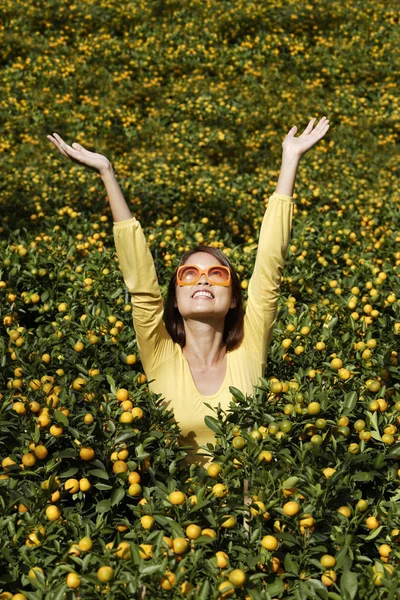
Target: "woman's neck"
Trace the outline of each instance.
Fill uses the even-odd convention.
[[[204,369],[216,366],[222,362],[226,354],[226,345],[223,340],[223,330],[217,329],[208,324],[197,321],[185,321],[185,325],[186,343],[183,352],[188,361],[195,364],[198,369]]]

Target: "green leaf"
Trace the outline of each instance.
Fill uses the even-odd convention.
[[[204,581],[204,582],[197,595],[197,600],[207,600],[210,596],[210,585],[208,580]]]
[[[369,541],[378,537],[380,533],[383,528],[383,526],[379,526],[379,527],[372,531],[365,539],[365,541]]]
[[[267,589],[268,594],[272,597],[274,596],[278,596],[280,594],[284,591],[284,584],[280,578],[276,577],[274,582],[270,584],[268,584],[266,589]]]
[[[96,505],[96,512],[99,513],[103,513],[107,512],[111,509],[111,505],[110,500],[106,499],[101,501]]]
[[[299,567],[298,563],[294,560],[290,553],[285,555],[284,563],[284,567],[286,572],[297,574],[299,573]]]
[[[215,433],[221,433],[221,426],[219,421],[213,417],[208,415],[204,417],[204,421],[207,427],[213,431]]]
[[[89,470],[89,474],[95,477],[99,477],[97,478],[108,480],[109,478],[108,472],[102,469],[94,469],[90,471]]]
[[[357,392],[349,392],[345,397],[342,409],[342,413],[343,415],[347,415],[351,413],[354,409],[357,403],[358,397],[356,393]]]
[[[115,489],[111,496],[111,501],[110,499],[111,506],[113,506],[119,503],[123,499],[125,495],[125,490],[121,487],[117,487],[119,488]]]
[[[61,424],[62,425],[67,426],[69,425],[69,421],[68,419],[60,410],[56,409],[54,412],[54,416],[57,422]]]
[[[356,596],[358,589],[358,579],[356,574],[350,571],[345,571],[342,575],[340,579],[340,589],[343,600],[353,600]]]
[[[299,480],[299,478],[294,476],[285,480],[282,485],[283,489],[289,489],[294,488],[297,484]]]

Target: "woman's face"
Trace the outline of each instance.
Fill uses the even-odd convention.
[[[200,279],[195,285],[180,286],[176,285],[176,301],[175,305],[178,309],[183,319],[208,320],[224,319],[230,308],[235,308],[235,302],[232,298],[232,286],[211,285],[203,273]],[[202,271],[209,267],[222,264],[213,255],[203,252],[199,252],[191,255],[185,264],[190,264],[197,265]],[[210,294],[199,294],[200,291],[205,291]]]

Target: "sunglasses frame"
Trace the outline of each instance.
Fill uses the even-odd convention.
[[[182,286],[191,286],[196,285],[201,278],[204,273],[207,280],[211,285],[217,285],[226,287],[230,285],[231,281],[231,273],[229,267],[222,265],[212,265],[205,270],[201,270],[197,265],[191,264],[186,264],[178,267],[177,273],[176,277],[177,285]],[[216,267],[222,268],[228,271],[228,281],[221,283],[214,282],[209,279],[208,274],[209,270]],[[183,282],[179,276],[182,269],[188,267],[194,267],[199,271],[199,275],[198,279],[190,283]]]

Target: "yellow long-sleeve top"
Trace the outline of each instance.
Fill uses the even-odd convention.
[[[149,383],[150,390],[164,398],[166,406],[172,409],[182,434],[182,444],[193,446],[193,451],[188,452],[187,463],[196,462],[206,466],[210,460],[203,455],[200,446],[210,442],[215,443],[214,433],[204,424],[205,415],[216,416],[204,403],[227,410],[232,398],[228,387],[233,386],[250,396],[265,371],[267,354],[276,317],[282,270],[290,237],[294,203],[291,197],[275,193],[270,197],[261,227],[254,269],[249,283],[244,322],[244,338],[239,348],[227,353],[227,366],[225,378],[218,392],[210,396],[200,394],[195,384],[189,365],[180,345],[174,342],[166,330],[163,320],[163,302],[151,253],[139,222],[134,218],[114,224],[114,238],[120,265],[126,285],[132,296],[133,320],[140,357],[148,380],[155,380]]]

